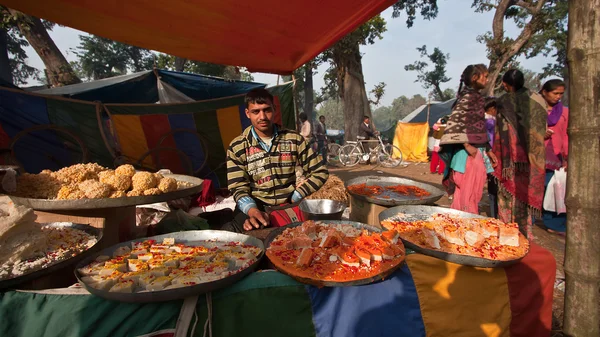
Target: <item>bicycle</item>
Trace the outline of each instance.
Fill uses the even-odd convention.
[[[399,148],[392,144],[384,144],[380,135],[377,135],[377,140],[364,140],[361,136],[357,137],[357,141],[347,141],[345,145],[341,148],[339,157],[342,164],[350,167],[358,164],[361,160],[364,162],[368,162],[372,156],[376,157],[378,162],[381,166],[391,168],[396,167],[402,163],[402,154]],[[362,144],[368,142],[378,142],[377,146],[371,149],[367,152]]]
[[[328,146],[327,153],[327,160],[328,162],[335,161],[340,161],[339,156],[342,146],[336,143],[330,143],[326,145]]]

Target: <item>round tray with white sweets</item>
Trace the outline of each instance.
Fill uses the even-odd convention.
[[[261,240],[242,234],[224,231],[202,230],[178,232],[135,240],[119,244],[106,249],[97,254],[86,259],[77,265],[75,274],[81,285],[93,294],[110,300],[139,303],[165,301],[179,299],[224,288],[238,281],[254,270],[265,253]]]

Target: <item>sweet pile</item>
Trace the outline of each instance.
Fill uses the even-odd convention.
[[[78,164],[61,169],[55,172],[45,170],[38,174],[23,174],[17,178],[17,191],[14,195],[27,198],[69,200],[104,198],[115,198],[139,196],[159,195],[191,186],[173,178],[161,176],[161,174],[141,171],[137,172],[133,166],[128,164],[119,166],[114,170],[106,168],[94,163]]]
[[[50,226],[46,225],[39,228],[39,233],[35,232],[35,234],[28,233],[22,238],[29,241],[34,237],[41,239],[36,241],[35,247],[26,251],[19,251],[18,247],[29,242],[22,243],[15,239],[5,243],[7,246],[16,245],[14,252],[20,252],[10,256],[6,256],[2,260],[0,267],[0,280],[13,278],[48,267],[59,262],[73,257],[90,248],[97,243],[97,238],[81,230],[68,227],[59,227],[64,223],[57,223]]]
[[[231,242],[211,248],[203,246],[188,246],[177,242],[172,238],[165,238],[162,243],[158,243],[154,240],[149,240],[133,243],[131,248],[124,246],[120,247],[114,252],[112,257],[106,256],[100,256],[92,263],[78,270],[81,276],[81,281],[90,286],[100,290],[127,293],[167,290],[209,282],[224,278],[239,272],[253,264],[262,252],[260,248],[235,242]]]
[[[273,240],[267,250],[267,255],[276,267],[291,276],[318,281],[326,281],[343,282],[363,279],[379,275],[402,262],[405,254],[403,246],[396,231],[387,231],[380,234],[358,229],[350,225],[327,225],[312,221],[306,221],[300,226],[287,229]]]
[[[518,224],[512,223],[506,224],[496,219],[486,218],[463,218],[447,214],[435,214],[425,221],[404,221],[402,216],[385,220],[381,223],[385,228],[397,230],[402,238],[421,247],[449,253],[471,256],[501,261],[511,260],[520,258],[527,254],[529,246],[528,240],[519,232]]]

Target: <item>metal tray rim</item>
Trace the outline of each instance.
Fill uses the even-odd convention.
[[[132,303],[140,303],[161,302],[180,299],[213,291],[226,287],[238,281],[255,270],[258,265],[265,254],[265,249],[261,240],[244,234],[224,231],[212,230],[197,230],[193,231],[183,231],[142,238],[120,243],[107,248],[79,262],[74,271],[76,277],[80,284],[93,295],[109,300]],[[131,243],[149,240],[161,240],[165,238],[175,238],[176,242],[196,242],[217,239],[223,236],[231,237],[231,239],[224,239],[220,242],[231,241],[238,241],[258,247],[262,250],[256,261],[248,267],[233,275],[218,280],[207,282],[192,286],[153,292],[135,293],[118,293],[101,290],[91,287],[81,280],[78,269],[92,262],[100,255],[112,255],[113,251],[120,247],[125,246],[131,247]],[[195,235],[210,237],[201,239],[184,239]]]
[[[437,258],[443,260],[467,266],[491,268],[506,267],[517,263],[523,259],[530,251],[530,246],[523,257],[511,260],[492,260],[485,258],[475,257],[466,255],[443,252],[428,248],[422,247],[406,239],[401,236],[401,240],[404,242],[405,246],[419,253]],[[469,218],[486,218],[484,216],[442,207],[419,205],[401,206],[393,207],[384,211],[379,214],[379,218],[380,222],[393,218],[399,213],[403,213],[408,215],[417,213],[409,213],[420,208],[429,211],[428,216],[437,213],[441,213],[457,215]]]
[[[413,205],[428,204],[432,204],[443,197],[444,193],[442,190],[430,184],[424,183],[414,180],[406,178],[396,177],[364,176],[362,176],[345,181],[345,187],[349,194],[358,199],[371,203],[384,206]],[[348,186],[356,184],[364,183],[368,180],[379,181],[386,183],[402,184],[411,185],[422,188],[431,193],[430,196],[418,199],[410,199],[400,200],[388,199],[373,197],[369,197],[362,195],[355,194],[348,190]]]

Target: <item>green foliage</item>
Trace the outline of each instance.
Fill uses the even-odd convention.
[[[424,104],[426,104],[426,99],[420,95],[414,95],[413,97],[409,98],[403,95],[394,99],[391,106],[381,106],[373,111],[373,120],[378,130],[386,130],[395,125],[397,121],[402,119],[408,115],[413,111]],[[452,90],[451,88],[446,90]]]
[[[417,71],[417,78],[414,82],[420,82],[425,89],[434,88],[435,95],[441,99],[439,100],[447,100],[451,98],[451,96],[446,96],[440,87],[441,84],[449,81],[452,79],[446,76],[446,69],[447,61],[449,58],[449,54],[444,54],[437,46],[432,53],[428,55],[426,45],[416,48],[420,53],[420,57],[428,59],[434,66],[433,70],[429,70],[429,64],[424,61],[416,61],[412,64],[406,65],[405,68],[406,71]]]
[[[231,80],[254,81],[253,76],[248,72],[237,67],[210,63],[198,61],[186,60],[183,71],[185,72],[210,76],[220,77]],[[156,68],[175,71],[175,56],[162,53],[159,53],[156,58]]]
[[[450,88],[446,88],[442,93],[444,95],[440,96],[435,90],[430,93],[431,97],[432,100],[437,101],[446,101],[450,99],[456,98],[457,93],[454,89]]]
[[[319,106],[317,107],[315,115],[316,116],[324,115],[326,118],[327,128],[333,130],[344,130],[344,113],[343,104],[341,100],[333,98],[335,99],[329,99],[325,101]]]
[[[375,98],[373,99],[369,99],[369,102],[374,105],[379,105],[379,103],[381,99],[385,93],[385,89],[386,85],[384,82],[379,82],[379,83],[375,85],[373,89],[369,93]]]
[[[393,6],[393,10],[392,17],[397,18],[401,16],[403,12],[407,14],[407,19],[406,23],[409,28],[413,26],[417,13],[418,9],[422,17],[426,20],[430,20],[435,18],[438,13],[437,0],[401,0],[396,2]]]
[[[566,73],[566,48],[568,13],[568,0],[531,0],[529,1],[511,1],[504,15],[505,20],[512,20],[521,31],[527,27],[533,31],[533,35],[529,38],[521,49],[513,56],[511,60],[520,55],[525,55],[528,59],[539,55],[555,57],[555,62],[548,64],[544,70],[543,76],[559,76],[564,77]],[[506,54],[515,43],[516,39],[503,35],[495,38],[490,31],[476,38],[480,42],[486,44],[488,51],[488,58],[493,62]],[[478,12],[494,11],[500,1],[494,0],[474,0],[472,6]],[[539,12],[533,12],[540,2],[544,2]]]
[[[128,71],[135,72],[153,69],[154,55],[149,50],[129,45],[98,36],[90,35],[88,36],[80,35],[80,45],[74,50],[74,54],[78,56],[79,60],[74,64],[77,73],[83,76],[82,79],[95,80],[126,74]]]

